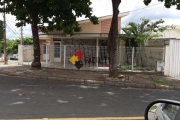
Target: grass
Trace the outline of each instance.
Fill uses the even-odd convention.
[[[148,66],[146,67],[137,66],[133,66],[134,71],[135,70],[139,70],[146,71],[147,69],[147,71],[152,69]],[[132,66],[130,65],[123,65],[119,66],[121,68],[119,69],[126,70],[131,70],[132,68]]]
[[[172,86],[173,84],[166,81],[161,80],[157,78],[152,78],[152,79],[155,84],[168,86]]]

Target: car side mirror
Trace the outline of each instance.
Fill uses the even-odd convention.
[[[161,99],[160,100],[156,100],[150,103],[147,107],[145,113],[145,120],[180,120],[180,102],[176,101]]]

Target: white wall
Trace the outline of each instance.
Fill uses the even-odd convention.
[[[171,30],[167,30],[162,34],[163,36],[163,38],[174,38],[179,39],[180,37],[180,29],[173,29]]]
[[[23,45],[20,45],[19,43],[18,48],[18,64],[22,65],[23,63]]]
[[[165,63],[164,74],[165,76],[169,76],[169,66],[170,58],[170,54],[168,53],[170,53],[169,49],[169,45],[168,44],[165,48]]]
[[[180,40],[171,40],[170,43],[170,49],[169,47],[170,51],[169,59],[170,57],[169,72],[169,76],[176,78],[180,78],[180,61],[179,63],[180,59]]]

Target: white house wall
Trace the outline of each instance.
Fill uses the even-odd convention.
[[[174,29],[170,30],[166,30],[163,34],[163,38],[176,38],[176,39],[180,38],[180,29]]]
[[[169,76],[169,71],[170,57],[170,53],[169,55],[170,51],[169,46],[168,44],[165,48],[165,61],[164,74],[165,76]]]
[[[180,78],[180,61],[179,63],[180,57],[180,40],[171,40],[170,43],[170,59],[169,72],[169,76],[176,78]]]

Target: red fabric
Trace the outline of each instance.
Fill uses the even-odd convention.
[[[81,58],[82,60],[83,54],[80,50],[78,51],[73,55],[78,56],[79,61]]]

